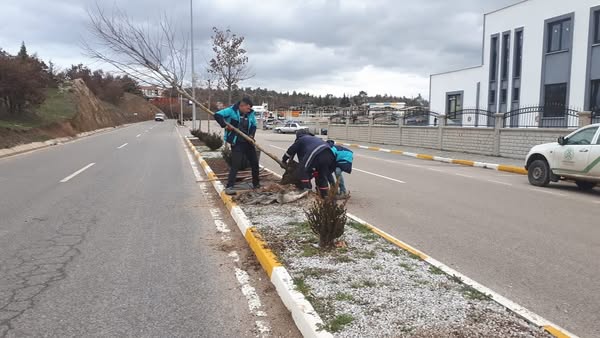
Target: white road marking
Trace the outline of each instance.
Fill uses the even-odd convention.
[[[362,170],[357,168],[353,168],[353,170],[355,170],[364,173],[381,178],[393,181],[399,183],[403,184],[406,183],[406,182],[392,178],[385,176]]]
[[[276,149],[283,150],[281,151],[285,151],[288,150],[274,145],[269,145],[272,147]]]
[[[485,181],[493,183],[498,184],[509,186],[513,186],[513,184],[505,182],[493,180],[485,179]]]
[[[475,176],[469,175],[457,173],[453,173],[454,175],[467,178],[478,178]]]
[[[135,136],[137,137],[135,138],[139,138],[142,134],[139,134]]]
[[[128,145],[128,143],[124,143],[124,144],[118,147],[117,149],[121,149]]]
[[[539,192],[557,196],[564,197],[569,197],[567,194],[559,193],[549,190],[546,189],[548,188],[529,188],[531,189],[527,189],[527,190]]]
[[[94,165],[95,165],[95,163],[91,163],[81,169],[66,177],[59,182],[64,183],[70,180],[81,173]]]

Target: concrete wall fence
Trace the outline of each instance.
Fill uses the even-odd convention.
[[[349,119],[346,124],[328,124],[328,138],[338,140],[400,146],[429,148],[438,150],[453,151],[520,159],[524,159],[527,153],[533,146],[544,143],[556,142],[557,138],[571,133],[574,129],[526,128],[504,128],[504,114],[495,114],[495,127],[465,127],[447,126],[445,122],[445,116],[440,116],[439,126],[432,127],[424,126],[404,126],[400,118],[400,125],[375,125],[371,119],[368,125],[351,125]],[[579,115],[579,126],[591,125],[591,113],[582,111]]]

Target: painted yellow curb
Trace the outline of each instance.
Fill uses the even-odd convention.
[[[226,194],[224,190],[222,192],[221,190],[220,196],[226,207],[227,207],[228,211],[231,211],[234,206],[236,206],[231,197]]]
[[[375,147],[368,147],[368,150],[379,151],[380,151],[381,148]]]
[[[526,175],[529,173],[528,172],[525,168],[513,166],[503,165],[499,165],[498,167],[498,171],[502,171],[514,173],[519,174]]]
[[[404,152],[399,150],[391,150],[390,153],[402,155],[404,154]]]
[[[560,338],[570,338],[570,336],[566,334],[552,326],[548,325],[546,326],[544,326],[543,329],[547,331],[547,332],[551,334],[555,337]]]
[[[452,163],[455,164],[469,166],[474,166],[474,161],[466,160],[454,160],[453,158]]]
[[[421,154],[417,154],[417,158],[427,160],[433,160],[434,158],[433,156],[429,155]]]
[[[247,230],[245,237],[251,248],[255,254],[261,265],[266,272],[270,279],[274,268],[277,267],[282,266],[275,255],[267,246],[255,227],[252,227]]]
[[[362,223],[366,226],[373,232],[377,234],[385,239],[391,243],[417,256],[424,260],[428,259],[428,256],[421,252],[409,246],[395,238],[389,235],[372,225],[367,223]]]

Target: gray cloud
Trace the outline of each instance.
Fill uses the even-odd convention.
[[[399,78],[406,79],[402,84],[390,89],[389,93],[407,95],[424,92],[423,81],[430,73],[478,64],[480,60],[482,18],[484,12],[517,2],[516,0],[429,0],[425,1],[363,0],[267,0],[258,2],[247,0],[222,0],[202,1],[196,0],[194,4],[197,68],[204,68],[204,61],[210,58],[211,27],[230,28],[235,32],[246,37],[245,47],[248,51],[255,77],[243,84],[285,90],[300,88],[317,91],[321,88],[335,88],[335,82],[345,78],[355,83],[344,83],[343,90],[371,87],[371,77],[360,78],[377,71],[387,74],[381,78],[390,78],[389,73],[397,73]],[[44,59],[53,59],[64,67],[79,60],[90,63],[82,54],[79,41],[88,39],[86,10],[94,7],[97,2],[90,0],[55,0],[50,2],[38,0],[4,0],[0,17],[0,47],[14,53],[18,50],[21,40],[25,41],[30,51],[36,52]],[[151,26],[165,13],[184,33],[189,27],[189,1],[168,2],[163,0],[98,1],[100,7],[110,11],[115,3],[138,23]],[[411,78],[417,79],[411,84]]]

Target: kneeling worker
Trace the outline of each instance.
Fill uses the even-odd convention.
[[[251,167],[253,188],[256,189],[260,187],[259,180],[259,164],[256,152],[255,146],[243,137],[238,135],[233,129],[225,124],[226,122],[237,128],[243,133],[253,139],[255,135],[257,127],[257,122],[254,111],[252,109],[252,101],[245,96],[241,101],[229,107],[215,113],[214,118],[222,128],[225,128],[224,135],[225,141],[231,145],[231,164],[226,187],[225,193],[229,195],[235,195],[234,187],[237,173],[241,166],[244,155]]]
[[[288,149],[282,159],[282,163],[286,164],[289,159],[293,159],[297,155],[300,162],[297,174],[301,180],[305,189],[310,189],[310,178],[315,170],[318,174],[316,181],[321,197],[326,197],[329,189],[328,178],[335,170],[336,166],[336,158],[330,146],[323,140],[310,134],[307,130],[299,130],[296,135],[296,140]]]

